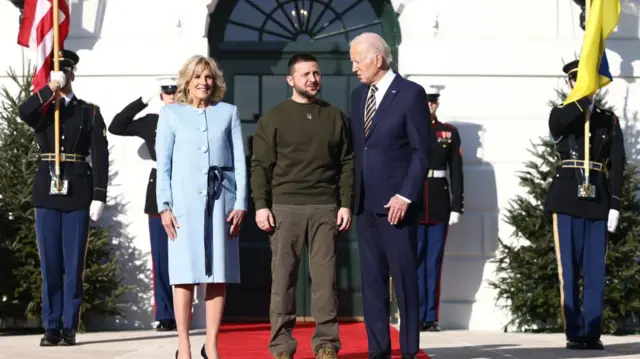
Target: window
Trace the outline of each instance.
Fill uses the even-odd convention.
[[[382,35],[382,28],[380,22],[373,9],[369,0],[238,0],[230,16],[225,29],[224,41],[258,42],[263,41],[290,42],[298,41],[325,42],[347,42],[363,32],[375,32]]]

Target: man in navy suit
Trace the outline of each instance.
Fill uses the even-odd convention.
[[[416,252],[418,217],[418,209],[412,202],[417,201],[428,169],[428,152],[431,130],[428,122],[423,119],[430,117],[425,90],[419,85],[396,74],[390,68],[392,57],[390,48],[378,34],[364,32],[351,42],[350,55],[353,68],[362,84],[351,93],[351,121],[355,158],[355,196],[354,211],[356,218],[362,276],[364,317],[367,331],[369,359],[390,359],[389,297],[388,280],[391,273],[400,312],[400,344],[403,359],[414,358],[419,350],[419,305],[416,265]]]

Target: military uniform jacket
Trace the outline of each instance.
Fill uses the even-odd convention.
[[[68,181],[68,190],[66,195],[50,195],[51,178],[55,173],[54,161],[40,161],[35,176],[32,194],[32,202],[35,207],[64,211],[87,210],[93,200],[105,202],[108,180],[109,157],[105,123],[97,106],[73,97],[67,104],[64,98],[61,99],[59,116],[60,124],[60,153],[80,155],[82,159],[75,162],[60,161],[61,178]],[[41,153],[55,153],[55,140],[54,118],[55,100],[54,92],[48,86],[44,86],[19,106],[19,117],[35,131],[35,138]],[[83,159],[91,154],[91,164]]]
[[[590,160],[602,165],[602,170],[591,168],[589,182],[596,187],[596,196],[592,199],[578,198],[578,186],[584,182],[584,163],[574,163],[565,161],[585,159],[584,144],[584,126],[585,120],[584,109],[589,108],[589,101],[586,97],[580,100],[561,107],[554,107],[550,113],[549,122],[550,132],[556,144],[556,149],[565,164],[556,173],[549,190],[545,203],[545,211],[565,214],[577,217],[595,220],[606,220],[610,209],[619,210],[622,193],[622,185],[624,168],[626,159],[622,132],[617,118],[613,112],[595,107],[590,116]]]
[[[429,169],[418,204],[420,209],[420,223],[448,223],[451,210],[463,214],[463,173],[461,147],[461,141],[458,131],[454,126],[440,122],[436,118],[432,122],[430,157],[429,162]],[[448,170],[451,184],[446,177],[438,178],[430,177],[434,170],[443,171]]]
[[[126,136],[136,136],[144,140],[153,161],[156,161],[155,143],[158,118],[158,114],[147,114],[134,121],[134,117],[148,106],[139,98],[126,106],[120,113],[118,113],[114,118],[108,128],[109,132],[115,135]],[[145,206],[144,210],[146,214],[157,215],[158,213],[156,199],[156,169],[154,168],[150,171],[146,193]]]

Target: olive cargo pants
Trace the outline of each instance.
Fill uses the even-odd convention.
[[[272,253],[272,280],[270,310],[271,336],[269,350],[274,355],[284,352],[292,354],[296,352],[298,342],[292,335],[296,321],[296,309],[295,300],[297,276],[302,250],[307,246],[309,255],[309,269],[312,283],[311,288],[311,313],[316,323],[316,328],[311,343],[314,353],[322,346],[332,346],[337,353],[341,346],[337,317],[338,305],[336,283],[336,243],[339,233],[337,223],[337,207],[333,205],[274,205],[272,211],[275,218],[275,229],[270,238],[270,245]]]

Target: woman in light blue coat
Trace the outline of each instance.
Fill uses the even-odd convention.
[[[246,172],[243,139],[237,106],[222,102],[226,87],[222,73],[213,59],[202,56],[192,56],[180,70],[175,104],[166,105],[160,112],[156,138],[157,168],[157,201],[163,224],[169,237],[169,279],[174,288],[174,305],[179,342],[176,358],[191,359],[189,337],[193,292],[196,284],[206,283],[206,319],[207,337],[200,354],[205,358],[218,359],[217,344],[217,335],[223,313],[225,296],[225,283],[240,283],[238,234],[246,209]]]

